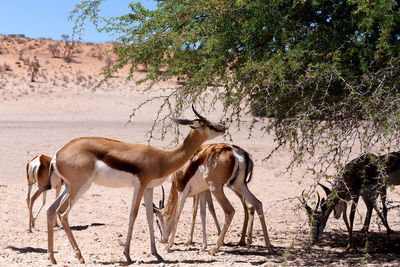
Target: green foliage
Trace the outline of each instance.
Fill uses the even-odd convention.
[[[293,153],[293,163],[300,163],[307,157],[314,157],[317,150],[323,154],[318,160],[321,173],[334,163],[339,167],[339,162],[351,152],[356,142],[360,144],[359,153],[377,149],[381,152],[398,147],[400,128],[399,95],[400,37],[399,2],[394,0],[377,1],[369,0],[311,1],[297,0],[288,1],[278,0],[265,1],[261,0],[207,0],[201,1],[185,0],[170,0],[158,2],[157,10],[148,10],[138,3],[130,3],[130,13],[114,18],[104,18],[99,15],[101,0],[89,0],[81,2],[72,13],[76,20],[75,34],[79,34],[86,19],[90,19],[100,30],[115,34],[117,43],[114,51],[119,58],[114,66],[104,73],[106,77],[126,65],[131,66],[131,75],[139,64],[144,64],[148,72],[146,78],[139,82],[150,82],[148,91],[156,82],[177,78],[181,85],[165,97],[163,107],[170,113],[179,114],[194,102],[209,103],[213,106],[218,102],[222,103],[226,121],[239,123],[242,114],[250,112],[258,116],[268,116],[273,118],[263,120],[264,131],[276,135],[277,146],[288,146]]]

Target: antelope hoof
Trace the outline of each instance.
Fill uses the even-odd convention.
[[[124,254],[126,258],[127,264],[129,265],[133,263],[130,257],[129,253],[124,252]]]
[[[368,230],[364,227],[359,231],[362,233],[366,235],[368,234]]]
[[[156,257],[158,262],[164,262],[164,259],[157,253],[156,253],[152,255]]]
[[[214,247],[214,248],[210,250],[210,254],[214,256],[219,250],[219,249]]]
[[[244,240],[240,240],[237,245],[238,246],[245,246],[246,244]]]
[[[271,244],[269,244],[267,250],[268,248],[269,253],[274,254],[276,254],[275,247]]]
[[[185,244],[185,246],[189,246],[193,244],[193,241],[192,240],[188,240]]]
[[[83,258],[79,249],[76,250],[76,255],[82,265],[83,264],[85,263],[84,258]]]
[[[359,253],[359,252],[355,245],[348,244],[344,252],[347,253],[349,253],[353,251],[355,253]]]
[[[172,245],[171,244],[167,244],[169,245],[166,245],[165,249],[167,253],[171,253],[171,249]]]
[[[50,260],[52,264],[57,264],[57,260],[56,262],[54,255],[49,255]]]

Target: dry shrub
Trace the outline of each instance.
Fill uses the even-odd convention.
[[[29,74],[31,78],[31,82],[34,82],[37,76],[39,71],[40,65],[35,55],[34,60],[29,66],[28,73]]]
[[[50,44],[49,43],[48,48],[54,58],[59,58],[60,56],[59,44],[57,43],[53,43],[55,44]]]
[[[30,59],[28,58],[24,58],[23,61],[24,65],[30,66]]]
[[[80,84],[86,81],[86,79],[84,75],[80,74],[79,73],[76,77],[76,84]]]
[[[69,77],[66,75],[63,76],[63,80],[65,83],[69,83]]]
[[[24,52],[24,49],[20,49],[22,50],[19,50],[19,55],[18,60],[24,61],[22,60],[24,60],[23,56]]]
[[[24,39],[18,38],[17,40],[16,38],[16,43],[19,44],[23,44],[27,41]]]

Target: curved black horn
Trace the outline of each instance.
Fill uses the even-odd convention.
[[[193,103],[192,105],[192,109],[195,114],[199,119],[203,120],[207,120],[207,119],[199,114],[195,109]]]
[[[322,188],[325,192],[327,196],[329,196],[331,192],[331,189],[330,189],[324,185],[320,183],[317,184],[322,187]]]
[[[307,211],[308,216],[311,216],[313,212],[313,211],[309,205],[308,205],[306,200],[304,198],[304,191],[303,189],[302,196],[302,202],[304,206]]]
[[[317,190],[317,195],[318,199],[317,204],[315,210],[318,210],[320,203],[320,199],[321,201],[319,193],[318,192]]]
[[[164,208],[165,198],[165,192],[163,186],[161,186],[162,190],[162,198],[159,203],[159,208],[162,209]]]
[[[335,184],[334,182],[327,180],[327,182],[332,186],[330,187],[334,188]]]

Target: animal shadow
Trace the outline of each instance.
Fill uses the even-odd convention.
[[[70,230],[79,231],[85,230],[89,228],[89,225],[82,225],[78,226],[73,226],[69,227],[72,229]],[[92,223],[90,226],[90,227],[105,226],[105,224],[103,223]]]
[[[43,253],[41,254],[47,253],[47,250],[42,248],[38,248],[28,247],[19,248],[14,246],[7,246],[6,248],[11,250],[16,251],[21,254],[30,253]]]

